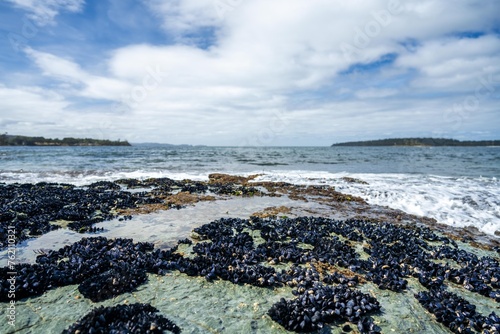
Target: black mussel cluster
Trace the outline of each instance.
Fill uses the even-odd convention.
[[[52,282],[52,272],[45,271],[46,267],[38,264],[16,264],[13,270],[8,267],[4,267],[0,268],[0,293],[1,291],[0,302],[9,302],[8,295],[9,291],[15,291],[16,300],[24,298],[43,294],[44,292],[53,287]]]
[[[243,232],[236,235],[221,235],[220,237],[211,239],[211,242],[200,242],[193,246],[193,250],[196,255],[192,258],[180,258],[172,269],[176,269],[191,276],[204,276],[210,280],[218,278],[235,283],[245,283],[260,286],[268,286],[279,284],[279,279],[274,268],[261,265],[259,262],[263,261],[262,255],[255,253],[255,249],[253,239],[247,232]],[[202,236],[201,229],[196,231]]]
[[[181,244],[192,245],[193,243],[191,239],[185,238],[186,239],[182,239],[178,240],[178,244]]]
[[[260,253],[267,259],[270,264],[286,263],[287,262],[301,264],[308,263],[311,259],[311,254],[300,247],[298,242],[286,242],[268,241],[257,246],[256,252]]]
[[[493,312],[486,317],[477,312],[475,306],[464,299],[455,294],[442,289],[432,289],[428,291],[421,292],[415,295],[418,301],[431,313],[435,316],[437,321],[442,323],[455,333],[474,333],[473,330],[485,333],[500,333],[500,318]]]
[[[415,244],[408,245],[401,241],[397,241],[389,245],[375,241],[371,243],[371,247],[364,249],[366,253],[371,255],[370,259],[366,262],[362,263],[361,266],[367,272],[365,277],[377,284],[380,289],[387,289],[398,292],[403,290],[407,287],[407,282],[404,278],[410,274],[409,266],[406,260],[411,258],[418,253],[419,246]]]
[[[466,289],[494,299],[500,303],[500,266],[499,262],[491,257],[484,257],[480,258],[474,254],[458,249],[453,249],[447,246],[442,246],[432,252],[432,256],[437,259],[449,259],[453,260],[460,265],[460,268],[447,267],[443,277],[454,283],[462,285]]]
[[[261,191],[256,188],[251,186],[228,182],[203,182],[188,180],[174,180],[167,178],[153,178],[144,180],[130,179],[122,179],[115,181],[117,184],[121,184],[129,188],[154,188],[151,193],[158,194],[163,194],[167,192],[178,191],[182,192],[197,193],[199,194],[209,192],[220,195],[238,195],[245,196],[264,195]]]
[[[140,205],[163,203],[165,197],[178,191],[201,194],[209,192],[222,195],[261,196],[265,195],[256,188],[244,185],[232,183],[211,183],[186,180],[178,181],[166,178],[154,178],[146,180],[122,179],[114,182],[106,181],[99,181],[81,188],[70,184],[60,184],[43,182],[35,184],[0,184],[0,249],[8,245],[8,235],[7,230],[14,226],[16,241],[18,243],[31,237],[35,237],[60,227],[53,221],[62,220],[69,221],[68,228],[82,233],[99,231],[91,225],[118,217],[114,211],[120,209],[135,208]],[[130,192],[122,190],[122,185],[131,188],[143,188],[148,191]],[[185,207],[179,204],[171,204],[169,208],[180,209]],[[123,216],[120,220],[128,220],[132,216]]]
[[[130,215],[124,215],[124,216],[119,218],[118,220],[121,221],[133,220],[131,219],[134,218]]]
[[[256,188],[251,186],[239,185],[231,183],[210,183],[209,189],[212,192],[219,195],[224,195],[247,196],[256,196],[254,195],[260,196],[265,195],[261,191]]]
[[[259,286],[278,286],[283,284],[299,287],[293,292],[298,298],[287,303],[299,303],[299,296],[316,282],[322,281],[314,268],[305,269],[298,265],[307,263],[326,264],[347,269],[356,274],[348,277],[335,273],[323,275],[322,282],[328,284],[342,284],[355,287],[359,282],[359,276],[371,281],[381,289],[389,289],[396,292],[405,291],[407,284],[407,277],[415,277],[427,289],[443,289],[447,280],[470,285],[464,287],[470,290],[497,299],[499,275],[497,260],[488,257],[478,258],[474,255],[459,249],[454,241],[437,235],[428,228],[414,227],[406,227],[355,220],[340,221],[322,218],[307,217],[272,220],[253,217],[249,220],[233,219],[222,219],[205,225],[195,230],[197,238],[205,241],[197,244],[194,248],[196,258],[187,260],[183,258],[180,270],[191,275],[200,275],[210,279],[220,278],[237,283],[243,282]],[[308,314],[308,318],[298,318],[292,323],[295,329],[302,331],[313,328],[322,322]],[[270,264],[285,262],[296,264],[288,271],[266,271],[258,264],[266,261]],[[366,260],[361,260],[350,241],[365,242],[364,251],[371,256]],[[452,268],[449,264],[435,263],[445,252],[461,269]],[[367,319],[357,325],[367,331],[376,331],[376,326]],[[255,246],[249,233],[259,233],[265,242]],[[283,305],[275,310],[273,319],[277,319],[285,312],[277,312]],[[291,319],[281,319],[281,324],[289,323]],[[453,253],[461,254],[462,258],[452,257]],[[302,247],[305,243],[310,247]],[[456,277],[462,277],[458,282]]]
[[[358,329],[360,333],[381,333],[381,331],[380,327],[375,324],[373,318],[369,317],[364,317],[358,321],[357,326]]]
[[[296,264],[292,264],[290,269],[281,271],[281,279],[286,285],[292,287],[297,288],[291,291],[293,295],[298,295],[302,293],[307,289],[312,288],[316,283],[320,281],[321,277],[317,269],[313,266],[306,268]]]
[[[61,333],[66,334],[86,333],[103,334],[113,333],[120,334],[132,333],[137,334],[159,334],[168,331],[175,334],[181,333],[181,329],[174,323],[160,314],[156,308],[148,304],[143,304],[138,303],[127,305],[119,305],[111,307],[105,307],[101,306],[93,310]]]
[[[129,189],[146,188],[155,187],[163,189],[170,191],[172,187],[176,185],[176,181],[169,178],[153,178],[142,180],[130,178],[125,179],[120,179],[115,181],[116,184],[122,185]]]
[[[102,227],[97,227],[93,226],[91,227],[87,227],[85,232],[88,233],[96,234],[104,231],[104,228]]]
[[[36,264],[31,265],[25,264],[17,264],[12,271],[7,267],[0,268],[0,274],[2,278],[0,289],[0,302],[6,302],[10,285],[8,272],[16,272],[15,284],[16,300],[41,294],[47,290],[52,288],[74,284],[80,284],[79,289],[83,295],[95,301],[104,300],[125,292],[133,291],[139,285],[146,281],[145,270],[153,271],[151,257],[153,245],[149,243],[133,243],[132,239],[109,239],[101,237],[85,238],[70,246],[66,246],[56,251],[50,251],[37,257]]]
[[[353,323],[361,323],[361,327],[360,331],[363,333],[380,333],[380,328],[375,325],[364,325],[362,318],[365,314],[379,310],[380,306],[377,300],[371,296],[352,289],[342,284],[333,287],[324,285],[316,282],[312,287],[299,294],[294,300],[286,300],[283,298],[277,303],[272,306],[268,313],[271,318],[287,329],[299,332],[310,332],[322,328],[324,324],[331,323],[337,320],[345,321],[349,321]]]
[[[328,274],[324,275],[323,280],[324,283],[329,284],[341,284],[346,285],[350,287],[354,287],[358,285],[359,284],[359,280],[358,276],[351,276],[349,277],[338,272],[334,272],[333,274]]]
[[[97,181],[87,186],[87,188],[96,190],[105,191],[109,191],[113,190],[116,191],[121,189],[120,185],[117,184],[117,183],[109,181]]]
[[[134,291],[136,287],[147,281],[146,270],[129,265],[126,263],[117,263],[119,264],[111,269],[96,276],[88,278],[79,285],[78,289],[83,296],[90,299],[94,302],[98,302],[112,298],[126,292],[130,292]]]
[[[48,183],[26,184],[0,184],[0,248],[6,247],[8,242],[7,237],[7,229],[14,228],[17,243],[31,237],[38,236],[60,227],[50,223],[59,220],[70,221],[68,228],[81,232],[97,232],[91,227],[96,223],[115,218],[114,210],[135,207],[140,204],[157,203],[162,201],[148,194],[132,193],[120,190],[120,186],[114,183],[101,181],[90,185],[85,188],[79,188],[73,185]]]
[[[407,278],[414,277],[430,292],[414,295],[431,313],[444,312],[446,321],[453,324],[448,328],[458,331],[477,327],[480,319],[482,328],[493,333],[498,324],[494,314],[487,317],[471,312],[463,301],[451,302],[456,298],[444,291],[448,282],[462,284],[465,288],[498,301],[499,263],[495,258],[477,256],[459,249],[454,242],[423,227],[408,227],[357,220],[342,221],[316,217],[269,219],[253,217],[249,219],[227,218],[217,220],[194,229],[191,239],[179,240],[178,244],[169,250],[154,249],[150,243],[134,243],[128,239],[86,238],[75,244],[37,257],[37,265],[17,265],[15,270],[19,273],[16,288],[19,298],[40,294],[53,287],[79,283],[82,294],[93,300],[103,300],[134,289],[145,280],[145,272],[163,274],[173,270],[192,276],[204,277],[209,281],[220,279],[237,284],[249,284],[260,287],[279,287],[284,285],[292,287],[293,299],[280,301],[269,310],[270,317],[288,329],[304,332],[316,330],[327,323],[349,321],[362,333],[376,333],[380,330],[369,316],[368,312],[376,312],[381,308],[376,299],[354,289],[363,280],[369,280],[380,288],[400,292],[406,290]],[[424,305],[435,297],[453,299],[433,306]],[[180,244],[187,244],[192,253],[189,257],[177,251]],[[7,297],[8,284],[1,283],[0,300]],[[288,269],[277,270],[274,264],[289,264]],[[359,252],[360,244],[369,258],[361,258]],[[454,261],[453,265],[436,261],[443,258]],[[253,236],[259,235],[264,241],[257,245]],[[452,313],[445,310],[448,305],[456,305]],[[0,275],[7,276],[7,268],[1,268]]]
[[[201,182],[197,182],[191,181],[193,182],[188,181],[184,181],[180,186],[180,190],[181,192],[198,193],[204,193],[208,190],[208,186],[205,183]]]

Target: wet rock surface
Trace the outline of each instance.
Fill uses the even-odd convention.
[[[145,253],[153,249],[153,245],[148,243],[133,243],[132,239],[107,239],[103,237],[85,238],[78,242],[55,251],[50,251],[46,254],[42,254],[37,257],[37,265],[18,264],[13,268],[4,267],[0,269],[2,279],[0,302],[8,301],[8,292],[10,288],[10,283],[6,281],[12,271],[16,271],[15,290],[17,299],[39,295],[49,289],[74,284],[81,284],[80,289],[84,295],[88,295],[90,299],[99,301],[133,289],[145,281],[144,268],[150,263]],[[101,292],[97,288],[102,288]]]
[[[208,182],[203,182],[187,180],[179,181],[166,178],[145,179],[147,180],[123,179],[114,182],[106,181],[99,181],[81,188],[70,184],[60,184],[43,182],[35,184],[0,184],[0,250],[8,245],[7,232],[9,228],[14,227],[16,243],[41,235],[61,227],[61,222],[70,229],[80,232],[99,232],[91,226],[97,223],[113,219],[123,214],[125,220],[132,214],[145,213],[172,208],[179,209],[202,200],[215,200],[214,196],[203,196],[207,193],[218,195],[251,196],[264,196],[264,193],[252,186],[226,182],[222,179],[212,179]],[[129,191],[138,188],[142,191]]]
[[[176,334],[181,333],[181,329],[174,323],[160,314],[157,314],[158,310],[150,305],[137,303],[129,305],[120,305],[112,307],[100,307],[95,309],[67,329],[62,332],[63,334],[92,333],[98,334],[117,333],[158,334],[169,332]]]
[[[60,227],[54,221],[67,221],[67,227],[76,231],[85,232],[89,230],[93,224],[117,217],[116,210],[133,207],[144,204],[157,203],[161,200],[141,194],[134,194],[118,190],[119,184],[101,181],[90,185],[85,189],[66,184],[39,183],[35,184],[0,184],[0,248],[7,247],[7,230],[11,225],[15,230],[16,242],[18,243],[29,238],[38,236]]]
[[[178,209],[203,201],[211,201],[233,197],[252,197],[256,196],[277,197],[286,196],[295,201],[304,202],[316,202],[327,206],[349,218],[354,217],[359,220],[370,220],[378,222],[389,222],[402,225],[418,221],[422,224],[432,227],[437,227],[453,239],[467,242],[486,249],[496,249],[500,254],[500,241],[471,228],[463,229],[455,229],[446,225],[441,225],[433,219],[406,214],[402,211],[370,206],[361,198],[336,191],[334,187],[320,185],[296,185],[284,182],[261,182],[254,180],[260,175],[251,175],[247,177],[215,173],[209,175],[208,181],[176,180],[167,178],[133,179],[122,179],[114,181],[100,181],[80,188],[70,184],[60,184],[43,182],[35,184],[0,184],[0,250],[8,245],[7,230],[14,227],[16,243],[50,232],[63,226],[82,233],[92,232],[99,233],[102,229],[97,229],[92,225],[121,216],[123,220],[131,219],[132,215],[151,213],[161,210]],[[271,208],[254,213],[260,217],[272,217],[283,213],[288,216],[289,209],[285,207]],[[363,180],[351,180],[359,183]],[[314,214],[315,210],[306,210]]]
[[[361,292],[357,287],[365,281],[370,281],[382,291],[386,289],[398,293],[406,292],[409,279],[418,281],[422,290],[414,296],[439,321],[455,332],[470,330],[494,332],[500,325],[495,314],[484,315],[473,311],[474,305],[446,291],[448,284],[459,285],[471,292],[498,301],[499,262],[492,257],[480,257],[459,248],[455,242],[424,227],[407,227],[356,220],[337,220],[315,217],[268,219],[253,217],[249,219],[225,218],[194,228],[192,238],[180,240],[176,246],[167,250],[154,249],[151,243],[135,243],[130,239],[107,239],[103,237],[85,238],[73,245],[39,255],[35,265],[20,264],[14,269],[19,273],[16,282],[17,298],[36,296],[49,289],[72,284],[79,284],[78,290],[86,297],[96,302],[118,296],[123,293],[133,291],[146,282],[145,272],[164,275],[174,271],[191,276],[204,277],[208,282],[225,281],[274,289],[292,287],[291,295],[272,305],[268,312],[270,318],[288,330],[303,332],[319,330],[327,325],[350,323],[362,333],[379,333],[381,328],[368,316],[378,314],[382,307],[376,295]],[[9,284],[3,283],[0,297],[5,303]],[[2,268],[0,272],[6,283],[8,268]],[[277,269],[281,265],[288,265],[287,269]],[[444,258],[450,262],[440,263]],[[361,245],[364,256],[360,252]]]
[[[105,303],[111,307],[119,300],[144,293],[154,277],[181,276],[185,282],[194,279],[206,281],[203,289],[193,290],[182,297],[192,302],[183,304],[185,309],[210,295],[211,290],[224,294],[215,288],[222,282],[245,289],[262,290],[269,300],[257,319],[242,318],[248,322],[247,333],[261,327],[260,332],[277,331],[317,332],[326,333],[332,330],[366,333],[386,332],[388,322],[411,331],[418,325],[422,332],[442,332],[439,326],[453,332],[498,333],[500,328],[499,319],[494,311],[500,301],[500,266],[495,252],[479,251],[459,240],[436,232],[420,220],[413,224],[407,216],[386,209],[378,219],[337,219],[315,216],[296,216],[297,209],[275,211],[249,219],[235,218],[221,218],[193,229],[191,237],[180,240],[168,249],[160,249],[148,242],[135,242],[131,239],[95,237],[86,238],[57,250],[40,251],[35,264],[16,264],[14,270],[17,274],[15,282],[16,300],[23,305],[71,286],[87,304]],[[69,185],[40,184],[34,185],[13,185],[20,193],[2,200],[5,205],[1,213],[2,227],[13,223],[25,238],[33,235],[26,226],[38,226],[43,229],[40,217],[53,226],[47,217],[57,211],[60,219],[84,224],[87,230],[91,228],[90,220],[121,216],[120,224],[136,224],[129,219],[142,208],[180,208],[212,196],[287,196],[303,202],[317,202],[330,209],[345,206],[362,213],[367,203],[324,187],[304,187],[287,184],[251,183],[252,178],[228,177],[216,173],[208,182],[176,181],[168,179],[124,180],[97,183],[82,189]],[[408,304],[415,317],[412,321],[392,320],[390,303],[397,300],[399,306]],[[12,269],[0,268],[0,302],[9,302],[8,294],[11,284],[7,280]],[[227,307],[221,304],[220,314],[197,314],[209,328],[225,331],[218,319]],[[148,302],[167,308],[168,301],[160,302],[163,295],[146,296]],[[95,203],[100,203],[100,197],[110,199],[96,207],[90,199],[96,194]],[[170,308],[169,318],[185,311]],[[26,329],[35,322],[35,315],[26,320]],[[285,212],[294,218],[276,217]],[[44,203],[49,207],[30,211]],[[47,203],[58,198],[52,209]],[[264,303],[259,298],[246,303]],[[427,322],[436,322],[431,327],[422,326]],[[63,200],[66,190],[72,195]]]

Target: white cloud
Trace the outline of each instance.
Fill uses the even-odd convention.
[[[48,75],[61,80],[62,81],[79,82],[83,80],[87,75],[80,67],[79,65],[74,62],[48,53],[40,52],[30,48],[26,48],[25,51],[28,56],[31,57],[37,66],[42,69],[44,75]]]
[[[45,128],[47,124],[55,124],[57,118],[64,117],[64,110],[68,104],[61,95],[47,90],[35,87],[19,87],[13,88],[0,84],[0,101],[2,101],[0,105],[0,126],[5,129],[10,133],[16,134],[31,133],[34,128],[38,129],[40,127]]]
[[[29,117],[35,108],[39,112],[47,112],[53,109],[63,109],[67,104],[62,96],[52,91],[48,91],[37,87],[24,87],[12,88],[8,87],[3,84],[0,84],[0,101],[2,101],[0,108],[2,117],[15,116],[26,113]]]
[[[48,24],[52,24],[55,18],[61,11],[78,12],[82,10],[85,0],[6,0],[10,3],[29,12],[29,18],[36,22],[40,27]]]
[[[395,95],[399,92],[395,89],[383,89],[370,88],[356,92],[356,96],[361,99],[372,98],[382,98],[394,95]]]
[[[393,0],[354,1],[326,0],[259,0],[225,1],[234,4],[220,16],[215,7],[219,0],[196,0],[170,1],[144,0],[163,20],[163,29],[178,38],[175,45],[128,45],[115,50],[96,67],[103,70],[99,73],[93,72],[83,64],[56,55],[29,49],[27,53],[45,76],[69,87],[60,93],[69,102],[75,98],[102,99],[118,103],[125,115],[117,116],[101,114],[101,123],[113,124],[112,131],[122,138],[134,140],[182,143],[233,144],[256,136],[261,131],[271,131],[274,139],[260,142],[264,144],[287,144],[313,143],[315,138],[327,138],[329,133],[385,133],[397,131],[409,134],[413,131],[446,132],[457,128],[457,121],[445,116],[446,110],[474,91],[480,73],[499,74],[500,48],[499,38],[489,33],[498,21],[494,13],[500,12],[500,3],[496,0],[483,0],[479,6],[476,0],[464,0],[450,5],[444,0],[401,1]],[[366,65],[390,53],[398,55],[395,62],[373,72],[365,71],[358,77],[339,74],[359,63]],[[461,115],[460,130],[472,131],[481,119],[492,118],[495,102],[484,98],[473,115],[475,122],[466,123]],[[204,34],[204,28],[215,28],[214,43],[204,50],[183,39],[191,34]],[[486,35],[475,39],[461,38],[456,34],[465,31],[485,31]],[[354,47],[355,57],[347,57],[341,45]],[[413,48],[407,49],[401,42],[416,41]],[[97,126],[95,119],[88,118],[85,126]],[[285,127],[272,126],[272,121],[286,123]],[[75,119],[85,123],[84,112]]]
[[[90,108],[86,110],[76,109],[71,106],[71,102],[64,96],[50,89],[29,86],[9,87],[0,83],[0,127],[5,131],[11,134],[21,134],[61,138],[70,136],[100,138],[107,139],[130,138],[131,126],[127,115],[118,115],[107,112],[107,108]]]
[[[132,86],[125,82],[111,78],[100,76],[90,74],[81,68],[78,64],[71,60],[65,59],[48,53],[42,52],[27,48],[25,51],[28,56],[32,58],[35,63],[42,71],[44,75],[57,79],[62,82],[63,87],[72,95],[81,96],[96,99],[117,100],[123,94],[130,90]]]
[[[478,83],[481,77],[486,76],[500,77],[500,38],[491,35],[487,35],[474,39],[456,39],[448,38],[426,42],[417,52],[410,54],[403,54],[397,61],[398,66],[410,68],[415,68],[419,70],[420,76],[413,82],[413,86],[428,90],[437,89],[441,91],[468,91],[473,90]]]
[[[152,11],[163,19],[163,27],[170,32],[178,33],[179,34],[196,32],[200,28],[212,27],[220,24],[222,18],[219,13],[217,4],[223,0],[172,0],[168,1],[158,0],[143,0],[146,5],[150,7]],[[225,3],[235,2],[239,1],[230,0]]]

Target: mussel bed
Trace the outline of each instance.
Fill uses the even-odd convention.
[[[92,291],[87,296],[93,300],[103,300],[134,289],[145,281],[144,272],[162,275],[175,270],[190,276],[202,276],[208,281],[221,279],[237,284],[246,284],[273,289],[285,286],[293,287],[291,299],[282,299],[270,308],[267,315],[286,329],[299,332],[311,332],[329,324],[335,325],[349,322],[355,325],[361,333],[379,333],[380,329],[369,316],[381,312],[382,308],[375,295],[365,294],[355,288],[363,280],[370,281],[380,288],[402,293],[407,290],[408,279],[415,278],[425,290],[414,296],[440,322],[456,333],[482,331],[486,333],[500,333],[500,320],[493,312],[486,316],[474,311],[474,305],[447,291],[447,285],[453,284],[499,302],[500,264],[492,257],[479,257],[458,247],[454,241],[438,234],[426,227],[406,226],[357,220],[338,220],[316,217],[269,219],[252,217],[248,219],[227,218],[217,220],[194,229],[191,239],[180,240],[176,246],[167,250],[154,249],[151,243],[135,243],[130,239],[107,239],[103,237],[85,238],[73,245],[39,255],[34,265],[17,265],[16,298],[32,297],[54,287],[80,283],[79,291]],[[124,269],[130,274],[120,283],[121,289],[115,290],[108,288]],[[2,279],[0,301],[6,301],[8,283]],[[362,258],[354,244],[361,245],[367,257]],[[1,277],[7,277],[8,268],[0,268]],[[289,264],[287,269],[277,270],[277,264]],[[99,295],[97,287],[108,287]],[[89,290],[90,280],[96,284]]]
[[[181,329],[174,323],[160,314],[157,314],[158,310],[152,306],[147,304],[136,303],[128,305],[119,305],[111,307],[99,307],[94,309],[88,314],[67,329],[61,333],[66,334],[84,333],[105,334],[112,333],[119,334],[131,333],[140,334],[160,334],[167,330],[175,334],[181,333]]]
[[[213,182],[202,182],[187,180],[180,181],[167,178],[153,178],[145,180],[123,179],[115,181],[99,181],[80,188],[71,184],[41,182],[34,184],[6,184],[0,183],[0,249],[7,247],[9,243],[7,231],[14,226],[15,243],[19,243],[30,238],[36,237],[62,227],[55,222],[63,220],[69,229],[79,232],[100,232],[92,225],[118,217],[119,210],[133,209],[146,205],[161,205],[164,210],[170,207],[179,209],[184,207],[180,204],[169,203],[164,200],[175,193],[204,194],[208,192],[218,195],[264,196],[265,194],[250,185],[228,184]],[[127,189],[141,188],[141,191],[127,191]],[[126,214],[122,219],[127,219],[132,217]]]
[[[117,266],[95,277],[91,277],[84,281],[79,285],[78,289],[83,296],[90,299],[94,302],[98,302],[112,298],[126,292],[131,292],[135,290],[135,288],[143,283],[147,280],[146,272],[142,269],[128,265],[127,263],[119,263]]]

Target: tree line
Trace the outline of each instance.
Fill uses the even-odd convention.
[[[75,138],[69,137],[61,139],[49,139],[42,137],[35,137],[14,135],[2,134],[0,137],[0,146],[132,146],[126,141],[119,141],[103,140],[87,138]]]
[[[338,143],[331,145],[334,146],[500,146],[500,140],[472,141],[461,141],[453,139],[437,138],[392,138],[390,139],[385,139],[365,141],[361,141]]]

